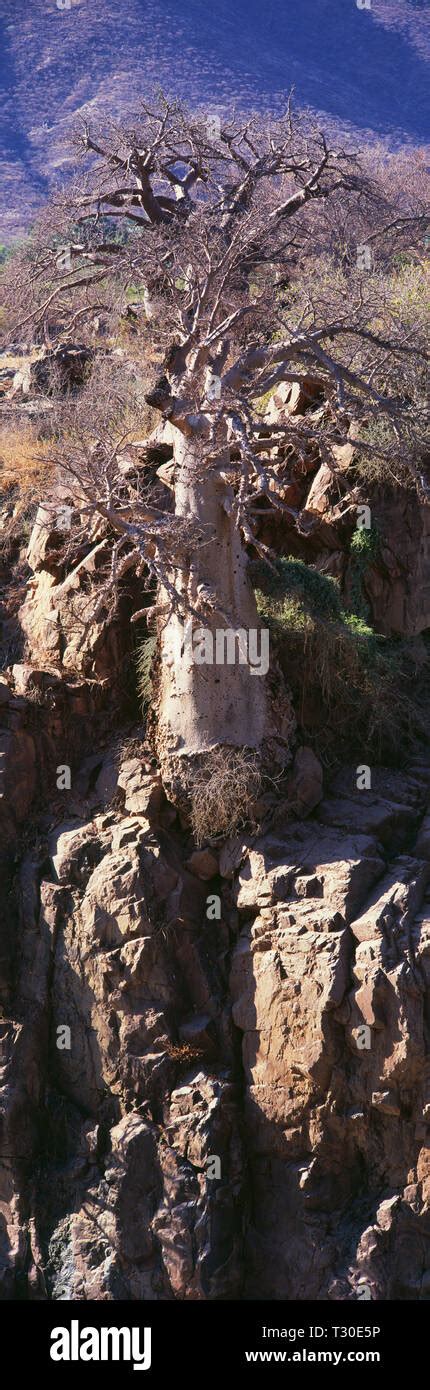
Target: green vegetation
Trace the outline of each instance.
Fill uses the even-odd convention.
[[[368,529],[358,527],[351,538],[349,575],[350,605],[356,618],[369,619],[369,606],[366,601],[364,593],[364,580],[369,567],[377,556],[380,543],[380,538],[378,528],[374,526]]]
[[[138,648],[136,662],[138,677],[138,693],[142,703],[142,708],[144,712],[149,708],[153,697],[153,667],[157,643],[157,635],[152,633],[145,638]]]
[[[269,626],[285,676],[291,689],[299,722],[307,737],[330,762],[360,747],[364,737],[369,750],[387,756],[398,747],[399,736],[409,737],[416,717],[413,705],[405,692],[402,642],[377,635],[366,622],[362,612],[345,611],[337,582],[300,560],[290,557],[275,561],[273,570],[262,561],[251,565],[251,577],[255,586],[257,605],[262,622]],[[354,541],[354,556],[360,581],[378,540],[374,534],[372,539]]]
[[[127,302],[131,302],[135,303],[144,301],[145,295],[145,288],[143,285],[137,286],[133,284],[126,287],[125,295]]]
[[[258,415],[264,415],[267,411],[270,401],[276,390],[276,386],[271,386],[263,396],[255,398],[255,408]]]
[[[290,599],[293,603],[299,598],[303,601],[304,607],[310,611],[334,618],[339,617],[341,609],[339,588],[335,580],[320,573],[300,559],[289,557],[276,559],[272,568],[263,561],[254,562],[251,566],[251,577],[256,588],[261,590],[267,598],[277,604],[281,602],[288,606]]]

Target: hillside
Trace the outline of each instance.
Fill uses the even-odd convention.
[[[428,140],[428,103],[429,15],[425,0],[373,0],[371,11],[359,10],[353,0],[300,0],[299,10],[293,0],[285,0],[281,7],[270,0],[262,7],[256,0],[223,0],[212,10],[201,0],[125,0],[119,7],[114,0],[71,0],[71,9],[58,9],[54,0],[31,0],[24,5],[15,0],[3,0],[0,27],[2,54],[2,85],[0,96],[1,239],[6,240],[27,229],[50,186],[63,177],[68,157],[63,146],[76,117],[85,111],[122,117],[138,106],[140,95],[158,86],[186,98],[193,105],[220,109],[235,102],[240,108],[279,109],[291,85],[295,86],[297,104],[309,107],[342,130],[421,145]]]
[[[428,422],[429,263],[423,245],[429,212],[425,160],[416,153],[356,158],[290,111],[277,121],[222,127],[215,135],[161,98],[135,131],[88,133],[82,145],[83,176],[61,211],[48,207],[40,231],[4,264],[5,337],[0,402],[0,994],[2,1222],[0,1297],[4,1302],[95,1304],[156,1304],[224,1304],[263,1302],[377,1304],[422,1303],[430,1299],[429,1062],[430,946],[430,460]]]

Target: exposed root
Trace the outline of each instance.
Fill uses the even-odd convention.
[[[250,818],[251,808],[261,789],[262,777],[261,760],[253,749],[218,746],[209,751],[204,757],[189,764],[186,771],[185,784],[192,830],[197,846],[210,839],[226,838]]]

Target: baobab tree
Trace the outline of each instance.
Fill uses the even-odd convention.
[[[97,435],[85,449],[62,451],[62,465],[79,485],[79,494],[91,518],[103,519],[111,537],[110,587],[112,595],[129,568],[154,582],[160,656],[157,701],[157,747],[166,782],[179,793],[191,766],[215,748],[249,750],[259,758],[288,758],[288,718],[271,697],[271,674],[251,661],[246,638],[260,628],[247,570],[248,555],[255,551],[271,562],[255,531],[264,509],[293,514],[283,499],[276,465],[281,452],[303,455],[310,446],[336,471],[336,447],[348,438],[352,420],[384,418],[395,453],[413,470],[411,387],[422,374],[426,353],[385,298],[383,285],[351,269],[347,303],[341,286],[313,290],[305,269],[312,258],[318,204],[356,208],[361,230],[368,213],[374,241],[387,204],[350,150],[329,147],[323,133],[293,118],[290,103],[283,117],[270,123],[205,120],[188,116],[179,105],[160,99],[154,107],[144,106],[133,129],[84,127],[76,139],[83,163],[73,187],[54,201],[32,246],[25,292],[26,310],[15,319],[14,337],[30,322],[47,344],[85,330],[97,311],[114,301],[123,314],[133,286],[135,324],[149,361],[158,363],[157,376],[145,398],[164,420],[163,440],[172,448],[173,506],[163,507],[120,466],[127,441]],[[317,379],[321,406],[317,417],[266,421],[261,403],[280,382],[306,388]],[[225,634],[224,661],[210,660],[214,651],[218,634]],[[186,623],[197,638],[197,647],[181,646]],[[228,633],[236,633],[235,660],[228,663]]]

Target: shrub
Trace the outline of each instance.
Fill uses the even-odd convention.
[[[416,728],[418,716],[406,692],[401,643],[378,635],[368,626],[362,615],[343,610],[338,583],[298,560],[277,560],[274,575],[265,564],[259,566],[259,584],[256,588],[257,606],[262,620],[269,625],[284,673],[292,691],[296,714],[305,736],[330,763],[364,746],[376,755],[399,752],[399,741],[403,737],[405,745]],[[356,548],[361,558],[360,542]],[[252,566],[254,581],[256,566]]]
[[[350,606],[357,616],[366,620],[369,616],[369,609],[364,592],[364,580],[368,569],[378,554],[380,539],[378,530],[375,526],[368,529],[363,527],[356,529],[352,536],[350,548],[350,560],[348,577],[349,583]]]
[[[136,662],[138,677],[138,693],[142,703],[142,708],[144,713],[151,704],[153,698],[154,686],[153,674],[154,672],[154,661],[157,644],[157,638],[155,634],[149,634],[142,642],[138,648]]]
[[[290,557],[276,559],[270,567],[264,560],[250,563],[249,569],[252,582],[257,592],[267,599],[269,606],[274,606],[277,610],[280,604],[299,601],[308,611],[334,620],[341,617],[341,599],[339,587],[335,579],[325,575],[301,560]]]
[[[220,746],[212,749],[205,755],[204,760],[192,763],[187,771],[187,792],[192,830],[196,844],[200,845],[209,839],[226,838],[250,817],[252,803],[258,796],[261,786],[261,771],[258,756],[252,749]]]
[[[354,476],[357,481],[368,486],[398,487],[399,485],[412,486],[412,475],[408,476],[407,471],[395,457],[393,446],[393,437],[389,425],[382,419],[376,418],[360,424],[357,434],[357,438],[361,444],[370,446],[368,451],[364,448],[357,451],[353,466]]]
[[[191,1045],[187,1043],[175,1044],[169,1041],[166,1045],[166,1050],[167,1054],[171,1060],[183,1064],[190,1064],[194,1061],[204,1057],[205,1053],[204,1049],[195,1045]]]

